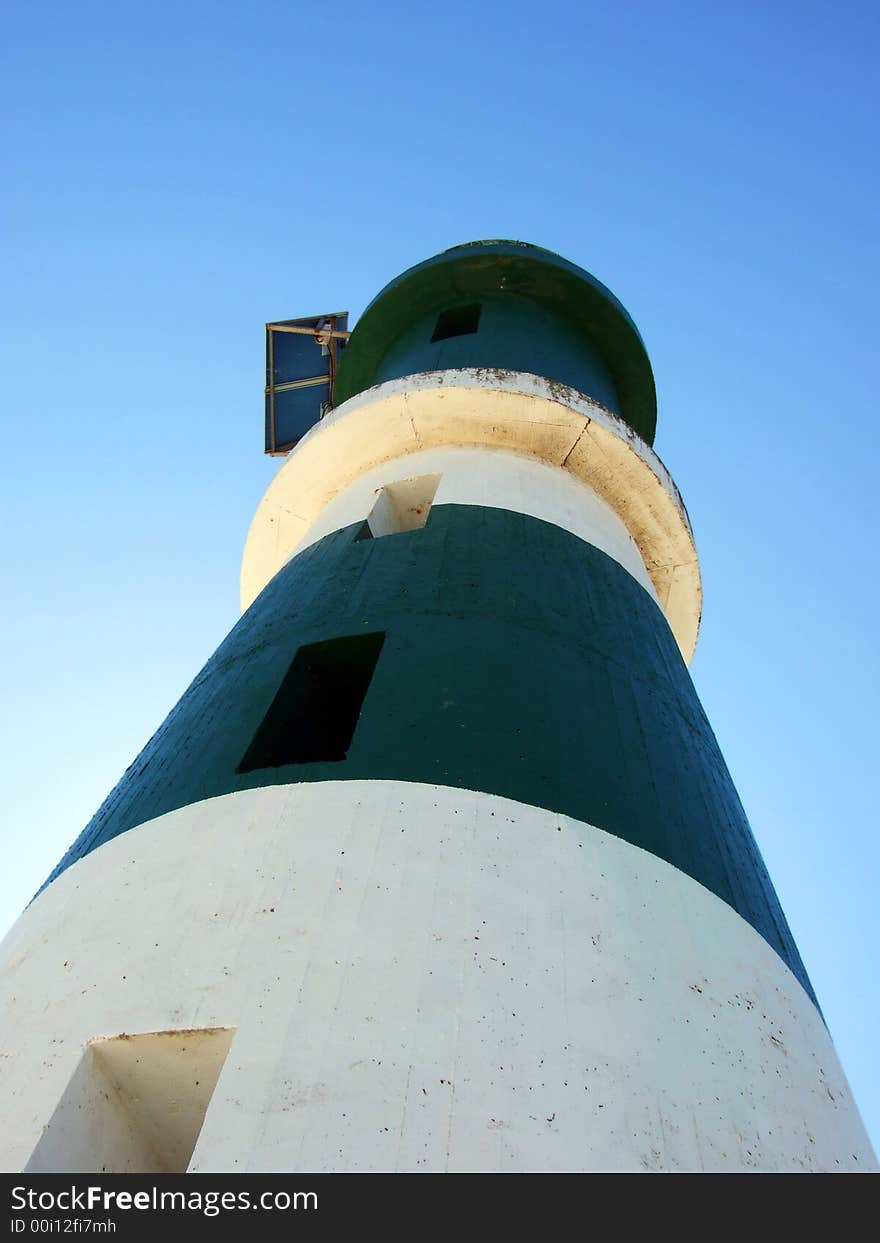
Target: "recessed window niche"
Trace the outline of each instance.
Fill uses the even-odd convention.
[[[73,1075],[26,1166],[26,1173],[186,1173],[221,1071],[235,1035],[235,1028],[223,1027],[126,1034],[88,1041]]]
[[[376,500],[366,520],[355,536],[355,541],[417,530],[425,526],[441,479],[440,473],[401,480],[378,489]]]

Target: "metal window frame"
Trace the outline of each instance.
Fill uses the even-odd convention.
[[[338,365],[339,342],[348,340],[351,334],[348,330],[339,328],[340,323],[347,323],[348,311],[311,317],[311,322],[299,320],[269,322],[265,324],[267,336],[267,382],[265,388],[267,403],[266,454],[273,456],[285,456],[296,444],[297,440],[281,443],[277,440],[275,401],[276,394],[296,389],[324,385],[328,385],[328,399],[325,405],[325,413],[332,408],[334,383]],[[312,337],[317,345],[328,348],[329,372],[324,374],[276,384],[274,378],[274,336],[275,332],[288,333]]]

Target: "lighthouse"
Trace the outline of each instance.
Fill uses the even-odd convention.
[[[858,1171],[878,1168],[802,962],[689,673],[702,610],[699,567],[688,512],[653,446],[657,405],[650,361],[633,320],[611,292],[581,268],[537,246],[492,240],[460,246],[409,269],[378,294],[350,333],[343,313],[267,324],[266,450],[283,458],[247,533],[241,575],[242,617],[70,849],[1,946],[3,1169],[35,1172],[546,1171]]]

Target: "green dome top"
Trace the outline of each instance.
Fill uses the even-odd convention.
[[[405,271],[386,286],[364,311],[343,353],[334,391],[335,405],[379,382],[404,375],[450,367],[498,367],[530,372],[570,385],[616,412],[649,444],[653,442],[656,420],[656,394],[650,361],[634,322],[617,298],[591,274],[544,248],[515,241],[495,240],[470,242],[451,248]],[[438,317],[459,311],[457,330],[441,332]]]

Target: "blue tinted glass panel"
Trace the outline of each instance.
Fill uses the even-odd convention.
[[[329,359],[315,342],[313,336],[273,331],[274,381],[276,385],[292,381],[329,374]]]
[[[275,447],[277,451],[293,444],[320,420],[322,403],[326,403],[329,398],[329,383],[321,383],[314,385],[275,394]]]

